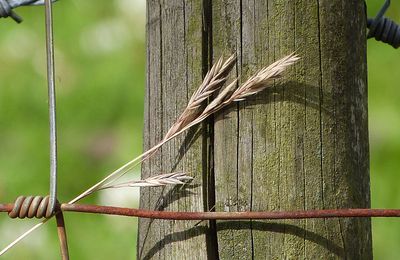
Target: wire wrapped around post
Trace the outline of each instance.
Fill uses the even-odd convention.
[[[400,47],[400,26],[390,19],[386,17],[384,17],[378,21],[376,21],[372,19],[368,19],[368,28],[371,28],[367,38],[374,38],[379,41],[390,44],[392,47],[396,48],[396,49]]]
[[[381,41],[390,45],[396,49],[400,47],[400,26],[390,19],[384,16],[385,12],[386,12],[390,5],[390,0],[386,0],[385,4],[383,6],[375,18],[369,18],[367,21],[367,26],[369,30],[367,38],[374,38],[378,41]]]

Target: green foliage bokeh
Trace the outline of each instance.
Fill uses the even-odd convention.
[[[116,0],[112,1],[76,1],[62,0],[53,5],[55,42],[57,105],[59,148],[59,201],[68,201],[104,176],[141,152],[145,74],[145,1]],[[44,194],[48,193],[48,126],[44,10],[43,6],[17,8],[16,12],[24,18],[24,22],[18,25],[11,19],[0,20],[0,170],[0,201],[14,201],[17,195]],[[136,218],[120,218],[103,216],[68,214],[66,218],[70,249],[72,259],[134,259],[137,222]],[[34,233],[6,255],[6,259],[59,259],[59,250],[54,223],[50,223]],[[37,221],[11,221],[3,213],[0,217],[0,246],[3,247]],[[127,206],[138,207],[138,191],[130,190],[120,194],[104,193],[85,199],[87,203],[116,205],[118,200]],[[129,176],[138,177],[138,171]]]
[[[145,1],[141,0],[87,1],[63,0],[54,5],[54,20],[56,49],[59,144],[60,200],[65,202],[81,192],[103,176],[141,152],[145,74]],[[0,202],[12,201],[20,194],[44,194],[48,188],[48,131],[44,36],[44,16],[43,7],[18,8],[18,13],[24,18],[24,22],[18,26],[10,19],[0,19]],[[371,158],[371,188],[372,208],[400,208],[400,193],[396,185],[400,180],[400,159],[400,89],[400,51],[370,39],[368,47],[369,89],[369,115]],[[72,259],[134,259],[137,219],[76,214],[67,214],[66,218]],[[54,222],[36,232],[7,254],[4,259],[58,259],[59,255]],[[400,219],[373,219],[374,256],[378,259],[399,259]],[[0,248],[4,246],[37,221],[12,222],[3,213],[0,217]],[[88,198],[85,202],[111,204],[122,201],[127,206],[137,207],[138,195],[136,191],[125,191],[123,196],[111,193]],[[373,17],[382,5],[382,0],[367,0],[368,14]],[[400,3],[394,1],[387,15],[400,23]],[[137,177],[138,171],[132,174]]]

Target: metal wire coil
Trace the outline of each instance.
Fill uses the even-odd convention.
[[[368,19],[368,23],[367,25],[369,29],[368,38],[375,38],[376,40],[384,42],[389,44],[395,48],[399,48],[400,46],[400,26],[390,19],[386,17],[383,17],[377,21],[375,20],[377,19]]]
[[[44,197],[40,196],[29,196],[27,197],[23,196],[19,196],[16,200],[13,207],[12,211],[8,214],[10,218],[21,218],[19,219],[28,218],[50,218],[55,214],[51,210],[49,203],[49,196]]]

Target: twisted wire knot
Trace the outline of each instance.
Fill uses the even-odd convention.
[[[10,16],[12,11],[12,9],[10,5],[7,0],[0,0],[0,17],[5,18]]]
[[[17,23],[21,23],[22,22],[22,18],[19,16],[12,10],[15,6],[14,7],[15,3],[13,2],[10,3],[8,2],[13,0],[0,0],[0,18],[5,18],[10,17],[16,21]]]
[[[368,38],[374,38],[379,41],[390,44],[391,46],[395,48],[399,48],[400,46],[400,26],[390,19],[386,17],[382,17],[382,18],[378,20],[374,19],[368,19],[368,23],[367,25],[369,29]]]
[[[34,218],[32,217],[41,218],[50,218],[55,214],[51,210],[49,203],[49,196],[44,197],[40,196],[29,196],[27,197],[23,196],[19,196],[16,200],[13,207],[12,211],[8,214],[10,218],[17,218],[17,217],[21,219],[26,218]]]
[[[15,8],[22,6],[29,6],[44,5],[44,0],[0,0],[0,18],[5,18],[10,17],[12,18],[18,23],[22,22],[22,18],[16,14],[13,10]],[[58,1],[56,0],[52,0],[52,2]]]

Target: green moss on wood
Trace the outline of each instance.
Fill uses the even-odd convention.
[[[182,1],[148,0],[148,89],[146,103],[145,149],[159,140],[186,105],[187,99],[200,83],[205,64],[223,55],[237,54],[238,62],[231,78],[241,75],[243,80],[262,67],[295,50],[302,58],[285,76],[264,92],[249,100],[229,107],[214,117],[213,132],[203,125],[191,146],[184,144],[186,137],[180,137],[166,145],[151,161],[143,166],[143,177],[176,169],[188,171],[197,178],[192,189],[179,193],[168,188],[141,191],[141,207],[174,210],[200,211],[209,208],[209,173],[215,172],[216,210],[221,211],[326,209],[331,208],[369,207],[369,157],[368,153],[365,16],[364,1],[248,0]],[[244,221],[238,222],[218,221],[215,232],[204,222],[197,226],[192,222],[140,220],[138,250],[140,259],[211,259],[219,255],[220,259],[372,259],[370,219],[308,219],[284,221]],[[204,23],[205,17],[211,17],[212,32],[207,30]],[[211,38],[212,43],[211,58],[206,45]],[[213,6],[205,14],[203,2]]]

